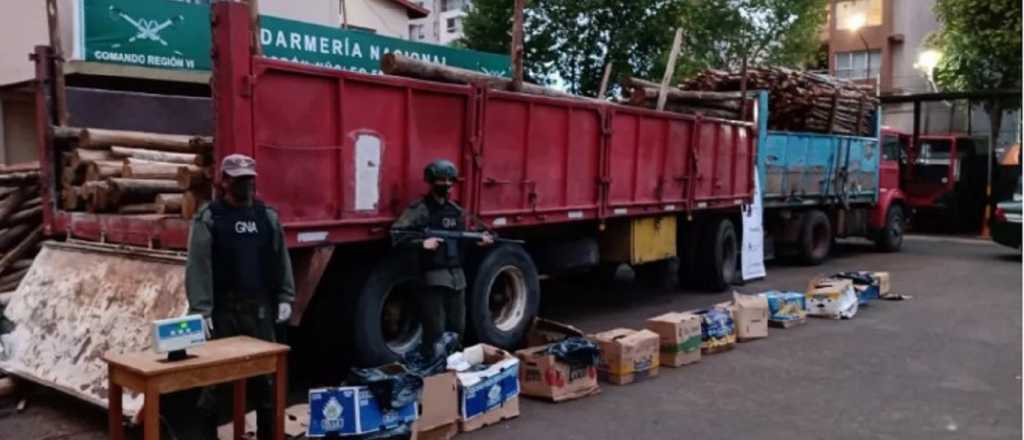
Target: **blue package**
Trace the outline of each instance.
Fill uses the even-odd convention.
[[[519,394],[518,362],[514,362],[497,371],[485,371],[471,374],[480,374],[480,381],[470,386],[460,386],[459,391],[461,403],[461,415],[465,421],[498,407]],[[463,375],[467,373],[459,373]]]
[[[403,424],[413,423],[418,415],[418,407],[416,401],[392,411],[383,411],[372,394],[365,386],[352,387],[324,388],[311,389],[309,393],[309,402],[310,420],[306,437],[323,437],[330,434],[345,436],[358,435],[391,429]]]
[[[701,328],[703,341],[708,341],[714,339],[726,338],[735,333],[734,323],[729,311],[717,308],[712,308],[705,311],[698,312],[702,319],[702,324]]]
[[[806,317],[806,298],[804,293],[793,292],[768,291],[758,295],[766,297],[769,307],[769,319],[779,321],[796,320]]]

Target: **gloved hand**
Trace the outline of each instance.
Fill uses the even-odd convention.
[[[290,319],[292,313],[292,309],[291,304],[286,302],[281,302],[283,303],[279,303],[278,312],[277,323],[282,323]]]
[[[214,327],[213,322],[211,317],[206,317],[208,318],[204,318],[204,331],[205,337],[208,341],[212,339],[212,332]]]

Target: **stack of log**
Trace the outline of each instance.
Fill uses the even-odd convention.
[[[0,167],[0,256],[0,304],[5,304],[10,296],[9,292],[14,291],[29,269],[42,241],[42,209],[41,193],[39,184],[40,174],[38,161],[10,166]]]
[[[191,218],[197,209],[211,197],[213,169],[212,137],[176,135],[88,128],[54,127],[54,137],[64,145],[61,162],[61,208],[68,211],[86,211],[96,213],[116,213],[128,215],[155,214]]]
[[[765,90],[769,92],[769,128],[775,130],[785,130],[864,135],[872,135],[874,114],[879,104],[870,85],[863,85],[829,76],[778,67],[748,68],[746,76],[746,90]],[[743,88],[743,74],[710,69],[679,85],[682,90],[735,93]]]
[[[666,102],[664,110],[680,113],[697,114],[726,119],[741,119],[742,92],[716,92],[684,90],[676,87],[666,87]],[[629,97],[625,104],[655,109],[660,91],[660,84],[640,78],[627,77],[622,80]]]

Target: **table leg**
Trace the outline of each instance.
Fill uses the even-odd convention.
[[[144,399],[144,440],[159,440],[160,436],[160,394],[154,386],[147,384]]]
[[[245,416],[247,404],[246,399],[246,389],[247,379],[236,380],[233,384],[233,440],[242,440],[245,434]]]
[[[285,414],[285,409],[287,394],[287,356],[283,353],[277,355],[277,366],[274,381],[274,398],[275,402],[274,409],[274,415],[275,419],[273,440],[284,440]]]
[[[123,389],[121,385],[115,383],[113,378],[114,376],[113,367],[108,367],[108,427],[111,440],[122,440],[124,435],[122,424],[123,412],[122,407]]]

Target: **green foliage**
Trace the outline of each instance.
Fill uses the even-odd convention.
[[[750,65],[778,65],[798,68],[817,63],[816,56],[821,45],[818,36],[827,19],[828,0],[687,0],[688,5],[681,16],[681,25],[684,29],[683,62],[677,69],[677,74],[683,78],[706,68],[714,68],[735,71],[739,70],[745,57]]]
[[[525,69],[528,77],[536,82],[560,85],[577,94],[594,95],[599,87],[604,65],[610,61],[614,66],[613,79],[627,74],[660,81],[676,27],[683,27],[684,42],[675,73],[685,75],[706,68],[738,69],[745,55],[752,64],[777,64],[796,67],[813,61],[820,44],[817,37],[826,17],[828,0],[530,0],[525,12]],[[469,49],[508,54],[513,0],[475,0],[464,22],[465,35],[462,41]]]
[[[1020,89],[1022,70],[1022,9],[1020,0],[938,0],[933,10],[943,28],[929,37],[929,44],[941,52],[942,56],[934,72],[934,80],[942,89],[950,91],[973,91],[999,89]],[[1015,108],[1020,106],[1020,99],[1013,99],[1000,104]]]

